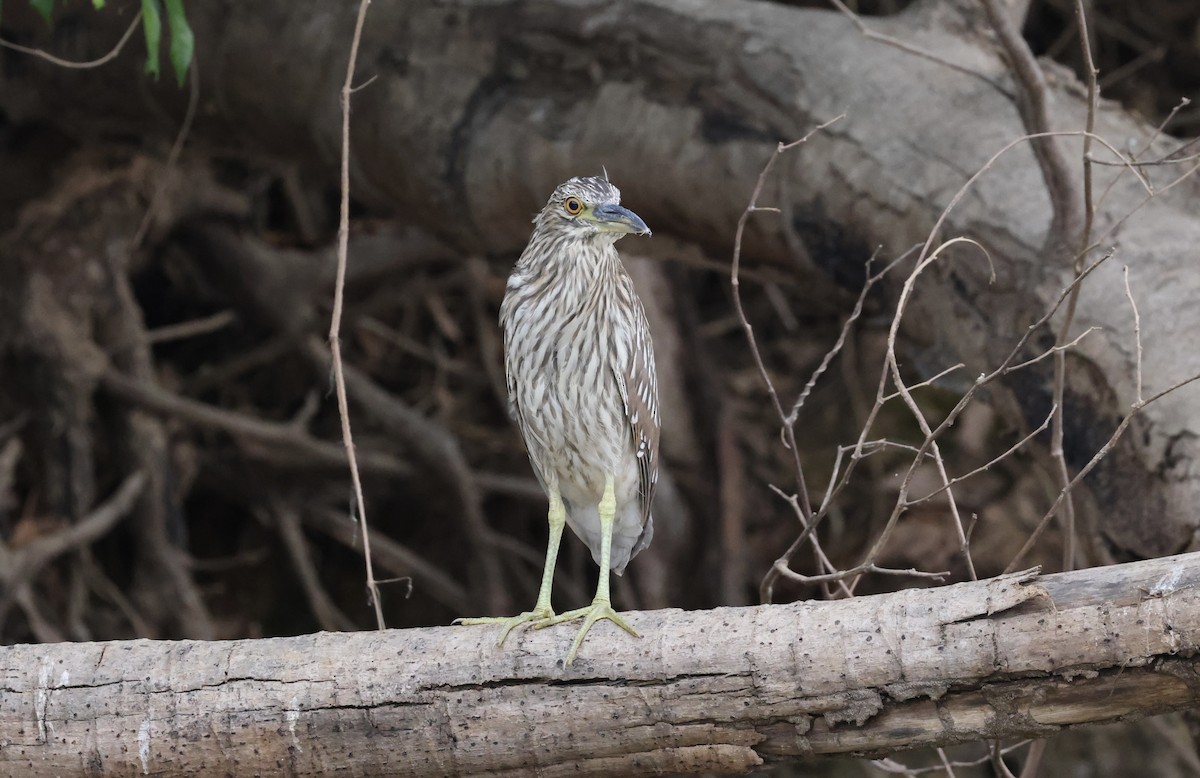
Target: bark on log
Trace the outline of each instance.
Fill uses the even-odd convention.
[[[789,263],[806,278],[818,306],[836,285],[855,286],[871,246],[900,251],[923,239],[952,194],[995,152],[1023,133],[1008,70],[969,4],[918,3],[902,15],[869,21],[872,27],[977,73],[973,76],[866,38],[839,14],[762,3],[685,0],[516,0],[489,2],[421,0],[372,6],[359,59],[361,78],[375,80],[354,96],[353,163],[355,195],[430,227],[466,250],[511,251],[525,242],[528,217],[563,176],[607,167],[632,205],[661,233],[673,233],[724,257],[758,171],[776,145],[841,112],[848,117],[786,160],[762,201],[782,206],[783,217],[756,217],[748,236],[748,259]],[[1067,459],[1074,468],[1087,462],[1135,399],[1132,319],[1119,275],[1127,264],[1141,309],[1146,396],[1200,370],[1200,353],[1189,344],[1200,323],[1190,289],[1200,232],[1192,180],[1138,208],[1146,193],[1127,172],[1100,203],[1096,226],[1119,256],[1087,282],[1077,316],[1077,327],[1098,326],[1070,367]],[[194,136],[311,164],[329,175],[336,167],[339,125],[337,96],[357,3],[279,0],[250,4],[200,4],[188,10],[196,35],[202,110]],[[1045,257],[1051,202],[1030,148],[1020,145],[959,204],[945,231],[981,239],[995,260],[996,283],[981,260],[941,263],[924,280],[905,332],[924,347],[912,362],[936,369],[964,360],[971,376],[995,364],[1063,286],[1070,269]],[[1087,482],[1102,505],[1104,537],[1118,555],[1152,556],[1183,551],[1195,536],[1200,488],[1200,400],[1194,390],[1155,404]],[[138,91],[141,55],[131,49],[109,67],[88,71],[64,70],[30,59],[0,77],[0,101],[13,118],[40,117],[68,126],[174,131],[163,110],[181,116],[186,96],[167,83]],[[47,47],[84,58],[117,38],[139,4],[129,0],[58,28]],[[1050,67],[1049,116],[1054,129],[1081,130],[1083,103],[1075,78]],[[1048,372],[1017,376],[1010,413],[1039,424],[1049,406]],[[1121,148],[1143,149],[1152,130],[1113,106],[1103,106],[1096,131]],[[41,22],[22,8],[6,9],[6,22],[36,42]],[[1096,168],[1096,192],[1103,192],[1120,168]],[[1178,169],[1143,168],[1160,188]],[[1043,348],[1053,340],[1048,330],[1035,344]]]
[[[496,628],[448,627],[226,642],[148,641],[0,647],[0,772],[28,775],[254,773],[390,775],[492,774],[640,774],[650,770],[736,772],[758,764],[823,754],[882,754],[916,746],[1001,737],[1045,737],[1072,725],[1156,714],[1200,705],[1200,553],[1041,577],[1031,571],[984,581],[838,601],[683,612],[670,610],[633,613],[629,620],[646,637],[636,641],[607,624],[596,627],[570,669],[561,664],[574,630],[564,628],[518,633],[503,650],[494,647]]]

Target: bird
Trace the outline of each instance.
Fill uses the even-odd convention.
[[[539,629],[580,619],[565,665],[572,665],[592,625],[607,619],[635,637],[640,636],[611,606],[609,572],[621,575],[630,560],[649,545],[653,536],[651,505],[658,474],[660,423],[653,343],[644,307],[614,245],[625,235],[651,235],[643,219],[620,203],[620,190],[604,177],[574,177],[559,185],[533,221],[533,233],[509,276],[500,310],[509,409],[523,437],[534,473],[548,498],[549,538],[539,593],[533,609],[513,616],[458,619],[459,624],[502,624],[497,647],[502,647],[511,630],[525,623]],[[550,603],[553,575],[564,525],[587,545],[600,570],[592,604],[556,615]]]

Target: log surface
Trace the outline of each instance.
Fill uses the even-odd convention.
[[[738,772],[762,763],[822,754],[883,754],[906,748],[996,737],[1043,737],[1068,726],[1155,714],[1200,705],[1197,659],[1200,629],[1200,553],[1041,577],[1031,571],[984,581],[844,600],[686,612],[671,610],[632,613],[629,620],[645,637],[635,640],[605,622],[595,627],[572,668],[562,665],[573,631],[570,626],[515,634],[498,650],[495,627],[445,627],[234,641],[149,641],[0,647],[0,772],[34,776],[226,773],[408,775],[515,773],[621,775],[652,770]]]

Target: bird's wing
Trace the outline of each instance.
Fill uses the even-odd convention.
[[[624,365],[615,371],[638,460],[640,479],[640,492],[643,523],[649,518],[652,498],[658,475],[658,455],[660,427],[655,360],[649,327],[641,303],[634,298],[636,314],[630,351]]]
[[[515,365],[509,362],[516,350],[513,340],[515,331],[511,323],[512,313],[510,306],[514,305],[514,299],[509,292],[502,302],[500,322],[502,332],[505,358],[505,374],[508,399],[508,410],[511,418],[516,422],[525,442],[533,472],[543,491],[547,491],[546,480],[535,457],[529,449],[528,436],[535,436],[535,426],[527,423],[520,401]]]

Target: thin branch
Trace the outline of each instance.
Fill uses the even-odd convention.
[[[12,552],[0,543],[0,583],[0,615],[6,611],[10,603],[10,598],[24,586],[47,564],[55,558],[67,552],[87,545],[104,535],[130,513],[145,489],[148,481],[145,473],[139,471],[129,474],[110,497],[77,522],[49,536],[41,537]]]
[[[911,568],[903,569],[884,568],[872,563],[868,563],[822,575],[805,575],[794,572],[781,560],[777,560],[774,566],[779,576],[798,583],[807,584],[812,584],[841,581],[853,577],[871,573],[895,576],[903,576],[930,579],[940,582],[950,575],[950,571],[928,572]]]
[[[396,576],[412,576],[415,588],[432,599],[458,612],[469,612],[472,607],[472,601],[466,588],[452,575],[433,564],[426,555],[418,552],[384,535],[377,535],[372,546],[373,559],[384,571]],[[303,511],[302,518],[305,525],[354,550],[361,553],[362,549],[357,530],[357,522],[347,518],[343,512],[330,509],[317,508]]]
[[[1048,107],[1048,89],[1044,74],[1008,11],[999,0],[981,0],[985,12],[1011,64],[1015,78],[1020,86],[1017,101],[1019,112],[1029,134],[1048,135],[1051,130]],[[1047,240],[1048,244],[1060,241],[1067,246],[1080,233],[1079,198],[1065,157],[1052,138],[1044,137],[1031,144],[1050,197],[1053,211],[1053,221]]]
[[[886,441],[867,441],[867,437],[877,415],[883,406],[885,396],[890,399],[901,394],[885,395],[884,389],[891,365],[885,361],[878,385],[876,401],[861,428],[859,439],[850,450],[851,456],[845,471],[841,470],[842,461],[847,449],[839,448],[832,475],[824,497],[814,517],[781,558],[785,565],[799,548],[850,481],[850,477],[858,462],[872,452],[894,444]],[[989,374],[980,375],[933,433],[934,438],[941,435],[958,417],[979,390],[1013,370],[1012,363],[1021,352],[1032,335],[1049,321],[1076,287],[1111,256],[1110,251],[1087,267],[1064,288],[1038,321],[1029,326],[1000,365]],[[916,467],[927,455],[931,438],[927,436],[925,442],[914,450],[914,457],[883,532],[888,535],[905,508],[903,498]],[[770,593],[770,584],[780,575],[772,565],[760,586],[760,593],[766,598]],[[898,327],[898,319],[902,318],[908,295],[903,295],[893,319],[893,327]],[[882,545],[876,543],[864,558],[864,563],[871,562],[882,549]],[[919,274],[944,247],[939,247],[932,258],[924,260],[914,268],[913,275]],[[941,217],[946,217],[951,203]],[[961,198],[962,190],[954,199]]]
[[[991,763],[994,770],[1001,778],[1016,778],[1003,760],[1002,755],[1001,742],[997,739],[992,741],[990,750],[991,756]]]
[[[903,765],[890,758],[872,760],[872,765],[888,773],[916,776],[929,773],[944,772],[944,765],[934,765],[918,768],[910,768]],[[973,760],[958,760],[949,762],[952,767],[977,767],[990,761],[992,757],[990,748],[985,755]],[[1030,744],[1044,743],[1046,741],[1038,741],[1023,740],[1002,749],[1001,753],[1006,755],[1011,752]]]
[[[880,535],[864,557],[864,564],[872,561],[882,550],[905,508],[907,489],[917,467],[935,442],[956,420],[978,391],[1009,371],[1013,361],[1036,330],[1049,321],[1073,290],[1099,266],[1110,257],[1111,252],[1088,266],[1072,280],[1041,318],[1027,329],[1002,363],[989,374],[981,374],[937,428],[927,433],[904,477],[892,512]],[[876,414],[882,406],[880,399],[894,359],[895,333],[903,316],[910,293],[902,291],[889,335],[889,359],[885,361],[878,386],[877,401],[854,449],[854,454],[835,488],[828,490],[814,521],[818,521],[830,507],[832,499],[848,484],[850,474],[859,459],[866,443],[866,436]],[[916,278],[947,247],[943,244],[931,256],[919,262],[906,282],[906,289],[910,289]],[[966,537],[959,524],[963,553],[967,554]],[[939,220],[944,219],[953,205],[953,201]],[[851,582],[851,588],[855,587],[860,579]],[[959,199],[961,192],[954,199]]]
[[[1083,185],[1084,223],[1078,237],[1079,247],[1073,262],[1073,273],[1077,277],[1081,274],[1091,237],[1095,214],[1093,198],[1093,173],[1090,160],[1091,136],[1094,129],[1097,94],[1097,74],[1091,54],[1086,16],[1081,0],[1076,0],[1075,9],[1081,49],[1088,75],[1088,104],[1086,132],[1083,142]],[[1057,467],[1060,486],[1064,489],[1071,480],[1064,450],[1066,359],[1065,349],[1057,349],[1054,354],[1053,401],[1055,409],[1052,419],[1050,455]],[[1062,506],[1064,543],[1063,548],[1063,570],[1074,569],[1076,552],[1075,511],[1074,500],[1066,491]],[[1077,307],[1080,285],[1075,285],[1071,291],[1064,318],[1057,333],[1056,345],[1066,344]],[[1071,234],[1063,234],[1063,241],[1070,240]]]
[[[195,119],[199,103],[199,67],[194,57],[189,66],[189,100],[185,114],[168,153],[163,172],[155,186],[148,206],[131,243],[132,248],[140,246],[152,227],[154,218],[162,201],[162,193],[165,188],[166,177],[176,166]]]
[[[1006,372],[1013,372],[1031,366],[1040,362],[1049,357],[1071,349],[1075,347],[1088,335],[1103,328],[1097,326],[1090,327],[1067,343],[1053,346],[1049,349],[1025,361],[1007,368]]]
[[[955,771],[946,754],[944,748],[939,747],[936,750],[943,768],[946,772],[948,778],[957,778]]]
[[[386,629],[378,586],[374,575],[365,505],[351,428],[340,344],[340,330],[344,300],[345,277],[348,258],[350,170],[350,101],[353,90],[353,77],[366,14],[371,0],[360,0],[341,96],[342,127],[341,148],[340,208],[334,302],[328,339],[332,356],[332,366],[343,440],[352,480],[356,509],[362,532],[367,587],[370,601],[374,609],[378,630]]]
[[[157,413],[176,416],[196,425],[221,430],[233,436],[246,438],[271,445],[275,451],[301,455],[310,461],[324,465],[345,466],[346,460],[343,448],[313,437],[298,429],[291,423],[268,422],[248,415],[215,407],[176,395],[162,388],[136,379],[109,368],[101,377],[102,386],[113,395]],[[363,464],[374,472],[395,476],[412,475],[412,469],[409,465],[384,452],[372,451],[362,458]],[[263,456],[252,447],[247,447],[247,453]]]
[[[880,42],[905,52],[983,81],[989,84],[1000,93],[1006,92],[1003,85],[981,72],[969,68],[942,57],[934,52],[906,42],[897,38],[871,30],[860,17],[840,0],[830,0],[832,5],[852,22],[852,23],[866,39]]]
[[[908,390],[910,391],[932,385],[943,378],[964,368],[965,364],[961,363],[957,363],[919,382],[907,385]],[[882,396],[881,399],[885,403],[902,396],[900,392],[896,391]]]
[[[802,389],[785,420],[786,424],[794,426],[800,410],[821,376],[841,351],[854,324],[861,316],[869,291],[891,270],[911,255],[918,247],[914,247],[891,261],[885,268],[875,275],[869,275],[861,290],[852,311],[843,324],[838,338],[833,346],[825,354],[822,360]],[[866,269],[869,273],[879,249],[866,262]]]
[[[771,575],[778,577],[779,573],[774,567],[781,565],[791,573],[789,566],[791,558],[812,534],[816,526],[803,514],[796,495],[788,495],[773,484],[768,484],[769,488],[775,493],[789,503],[802,527],[802,531],[786,552],[773,565]],[[825,570],[831,573],[836,573],[837,569],[819,543],[813,542],[813,548],[814,556],[820,569]],[[841,579],[829,579],[836,581],[843,596],[849,597],[853,594]],[[764,595],[760,584],[760,596]],[[818,581],[818,583],[828,583],[828,581]]]
[[[918,260],[923,260],[935,242],[940,231],[946,220],[966,194],[984,174],[990,170],[1000,158],[1018,145],[1043,138],[1060,137],[1074,137],[1088,135],[1105,147],[1124,163],[1129,159],[1104,138],[1082,131],[1052,131],[1048,132],[1028,134],[1010,141],[993,154],[958,190],[939,216],[930,232]],[[1127,167],[1139,180],[1147,194],[1139,208],[1155,196],[1156,191],[1147,179],[1130,163]],[[1196,170],[1192,169],[1169,186],[1173,186]],[[1096,245],[1089,245],[1088,252],[1093,249]]]
[[[74,69],[89,69],[102,66],[118,56],[135,31],[142,17],[141,11],[139,10],[122,36],[111,50],[96,60],[80,62],[65,60],[48,53],[40,49],[23,46],[0,39],[0,47],[6,48],[43,59],[63,68]]]
[[[1156,159],[1143,161],[1139,158],[1142,154],[1151,150],[1155,141],[1164,133],[1166,127],[1182,109],[1190,105],[1192,101],[1184,96],[1171,110],[1155,129],[1143,146],[1142,150],[1132,156],[1130,164],[1136,167],[1141,167],[1170,165],[1195,159],[1197,155],[1191,155],[1182,157],[1178,155],[1200,142],[1200,137],[1188,139],[1179,143],[1175,148]],[[1095,159],[1091,159],[1094,164],[1109,166],[1124,165],[1124,163]],[[1110,182],[1105,191],[1105,195],[1111,188],[1114,182]]]
[[[974,469],[965,474],[952,479],[941,487],[925,495],[918,500],[910,500],[905,503],[908,508],[914,506],[949,489],[955,484],[968,479],[989,469],[1014,454],[1048,428],[1057,408],[1052,408],[1051,411],[1039,426],[1005,451],[985,464]]]
[[[1143,405],[1143,374],[1142,370],[1143,358],[1143,348],[1141,336],[1140,316],[1136,302],[1132,294],[1129,282],[1129,269],[1126,265],[1123,270],[1125,291],[1134,316],[1134,330],[1136,354],[1135,376],[1136,386],[1136,404]]]
[[[730,272],[730,282],[733,294],[735,310],[761,377],[765,384],[781,424],[786,445],[792,454],[797,483],[797,495],[803,516],[811,516],[812,511],[793,427],[788,421],[789,415],[784,409],[775,386],[771,380],[743,305],[740,290],[741,249],[745,229],[751,215],[760,209],[757,204],[768,176],[778,159],[787,151],[806,142],[810,137],[845,117],[840,115],[817,126],[800,139],[786,144],[780,143],[761,171],[758,178],[749,203],[739,218],[735,234],[734,246]],[[765,580],[759,590],[769,591],[769,584]]]
[[[895,351],[899,325],[918,278],[923,270],[935,262],[945,250],[961,242],[979,248],[991,263],[990,257],[980,243],[967,238],[955,238],[944,243],[927,258],[918,263],[903,286],[895,315],[889,330],[884,370],[888,373],[925,437],[901,483],[896,506],[865,560],[869,561],[885,547],[907,501],[907,491],[917,467],[926,451],[931,452],[940,478],[945,485],[952,522],[970,578],[975,581],[977,575],[966,539],[963,523],[950,487],[950,481],[937,439],[953,420],[950,416],[940,424],[936,432],[930,427],[920,407],[912,396],[902,377]],[[960,412],[964,406],[961,402],[954,410]],[[851,585],[852,590],[861,578],[856,578]]]
[[[1026,760],[1019,778],[1036,778],[1048,743],[1045,739],[1033,741],[1030,745],[1029,752],[1026,757]]]
[[[217,331],[237,321],[237,314],[230,310],[224,310],[210,316],[155,328],[147,331],[146,336],[147,343],[156,344],[189,338]]]
[[[1124,416],[1116,429],[1102,447],[1098,450],[1084,467],[1064,487],[1049,510],[1044,515],[1033,532],[1005,569],[1005,573],[1012,572],[1033,547],[1057,512],[1060,506],[1070,493],[1115,446],[1133,419],[1140,411],[1168,394],[1200,380],[1200,372],[1170,386],[1135,405],[1129,413]]]
[[[1100,266],[1113,256],[1113,251],[1109,251],[1084,269],[1082,273],[1075,275],[1070,283],[1064,287],[1054,302],[1038,320],[1028,326],[1025,332],[994,374],[1003,376],[1015,371],[1022,366],[1040,361],[1041,356],[1016,365],[1011,364],[1012,360],[1020,353],[1034,333],[1047,324],[1075,289]]]

